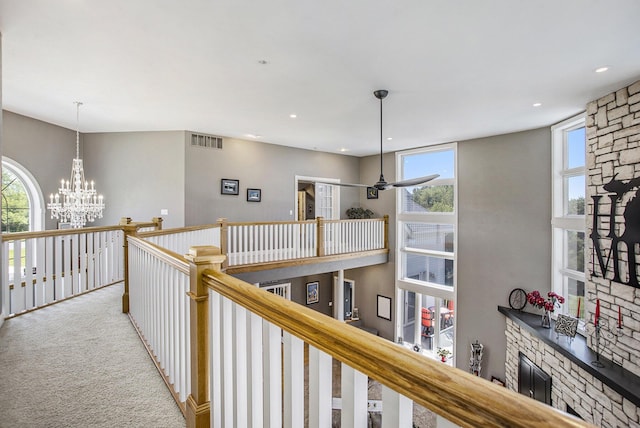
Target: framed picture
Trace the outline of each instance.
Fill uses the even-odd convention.
[[[367,199],[378,199],[378,189],[375,187],[367,187]]]
[[[319,283],[320,282],[316,281],[314,282],[310,282],[306,284],[307,286],[307,292],[306,303],[307,305],[320,302],[319,301]]]
[[[239,180],[233,179],[221,179],[221,194],[228,195],[238,195],[239,193]]]
[[[261,189],[254,189],[248,188],[247,191],[247,201],[252,202],[260,202],[261,200]]]
[[[391,306],[392,298],[380,295],[377,295],[377,316],[386,320],[391,321]]]

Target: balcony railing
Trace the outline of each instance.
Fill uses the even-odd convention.
[[[2,285],[4,289],[3,313],[11,316],[33,310],[101,287],[123,281],[125,269],[123,250],[124,239],[123,226],[128,224],[136,230],[143,229],[155,229],[161,227],[161,220],[157,219],[144,223],[131,223],[129,219],[123,219],[123,223],[117,226],[3,234]]]
[[[226,256],[215,246],[201,244],[190,248],[186,257],[147,240],[158,235],[180,252],[192,236],[198,243],[210,239],[198,234],[212,227],[139,233],[136,237],[136,228],[130,224],[119,227],[124,237],[124,264],[125,291],[122,308],[129,316],[185,414],[187,427],[224,426],[304,427],[305,414],[310,427],[330,426],[332,394],[330,379],[332,358],[341,362],[342,398],[341,423],[343,427],[367,426],[367,377],[383,384],[382,420],[385,427],[411,427],[411,407],[416,403],[434,412],[442,418],[462,426],[498,426],[521,427],[556,426],[590,426],[568,415],[480,378],[424,357],[403,347],[255,287],[223,272]],[[59,272],[63,279],[80,261]],[[69,231],[55,231],[53,236],[76,235]],[[70,252],[65,260],[75,259],[77,253]],[[328,234],[332,239],[340,233],[334,230]],[[326,241],[327,235],[321,232],[319,240]],[[170,238],[174,234],[185,234],[182,238]],[[219,234],[222,244],[228,234]],[[305,384],[305,369],[309,374]]]

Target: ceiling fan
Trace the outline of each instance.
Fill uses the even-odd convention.
[[[440,176],[436,174],[389,183],[384,179],[383,172],[383,148],[382,143],[383,139],[382,126],[382,101],[388,94],[388,90],[375,90],[373,93],[376,98],[380,100],[380,172],[379,181],[372,185],[346,183],[326,182],[316,181],[319,183],[336,185],[350,187],[374,187],[379,190],[384,190],[394,188],[408,187],[423,184]]]

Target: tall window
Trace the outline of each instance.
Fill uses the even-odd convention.
[[[567,301],[559,311],[584,320],[585,308],[584,300],[585,292],[585,241],[586,221],[585,217],[586,173],[586,140],[584,115],[579,115],[552,127],[552,180],[553,184],[552,217],[552,276],[553,290],[565,297]]]
[[[44,200],[39,185],[29,171],[17,162],[3,155],[2,160],[3,181],[2,186],[2,232],[38,231],[44,229]]]
[[[453,353],[454,341],[455,312],[454,308],[456,275],[455,257],[457,220],[456,207],[456,144],[450,144],[397,153],[397,180],[404,180],[438,173],[440,177],[422,186],[401,188],[396,191],[397,205],[397,289],[398,315],[396,329],[397,339],[435,357],[438,349],[445,349]]]
[[[17,232],[29,231],[29,217],[30,210],[28,197],[24,186],[21,180],[7,168],[3,168],[2,173],[2,233]]]

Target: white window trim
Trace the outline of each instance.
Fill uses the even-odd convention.
[[[431,296],[436,298],[457,301],[457,261],[456,252],[458,248],[458,188],[457,181],[458,175],[457,142],[419,148],[400,152],[396,152],[396,180],[402,180],[403,157],[409,155],[430,152],[453,150],[454,154],[454,178],[438,179],[432,180],[429,184],[434,186],[443,185],[454,185],[454,211],[450,213],[402,213],[402,200],[400,194],[396,191],[396,231],[400,229],[404,223],[418,222],[429,223],[452,224],[454,232],[454,253],[449,253],[408,247],[404,247],[401,234],[396,232],[396,279],[395,283],[396,313],[400,314],[403,309],[404,290]],[[417,254],[440,258],[453,261],[454,276],[452,286],[449,286],[404,278],[403,274],[404,258],[408,254]],[[402,317],[396,316],[395,339],[396,342],[402,333]],[[457,334],[457,323],[454,323],[454,350]],[[455,351],[452,362],[455,367],[457,356]]]
[[[566,231],[584,232],[585,236],[584,266],[587,267],[586,238],[587,227],[586,222],[586,215],[567,215],[567,199],[566,178],[583,175],[585,179],[585,210],[586,208],[586,183],[587,171],[585,158],[585,166],[570,169],[566,168],[566,136],[569,131],[585,126],[586,113],[582,113],[551,127],[552,137],[552,217],[551,221],[552,229],[552,270],[551,274],[552,290],[559,294],[568,298],[568,285],[566,279],[572,279],[586,283],[586,272],[580,272],[565,268],[566,264],[565,257],[567,253],[566,242],[564,238]],[[568,303],[560,308],[559,313],[568,314]],[[585,156],[586,154],[586,141],[585,143]]]

